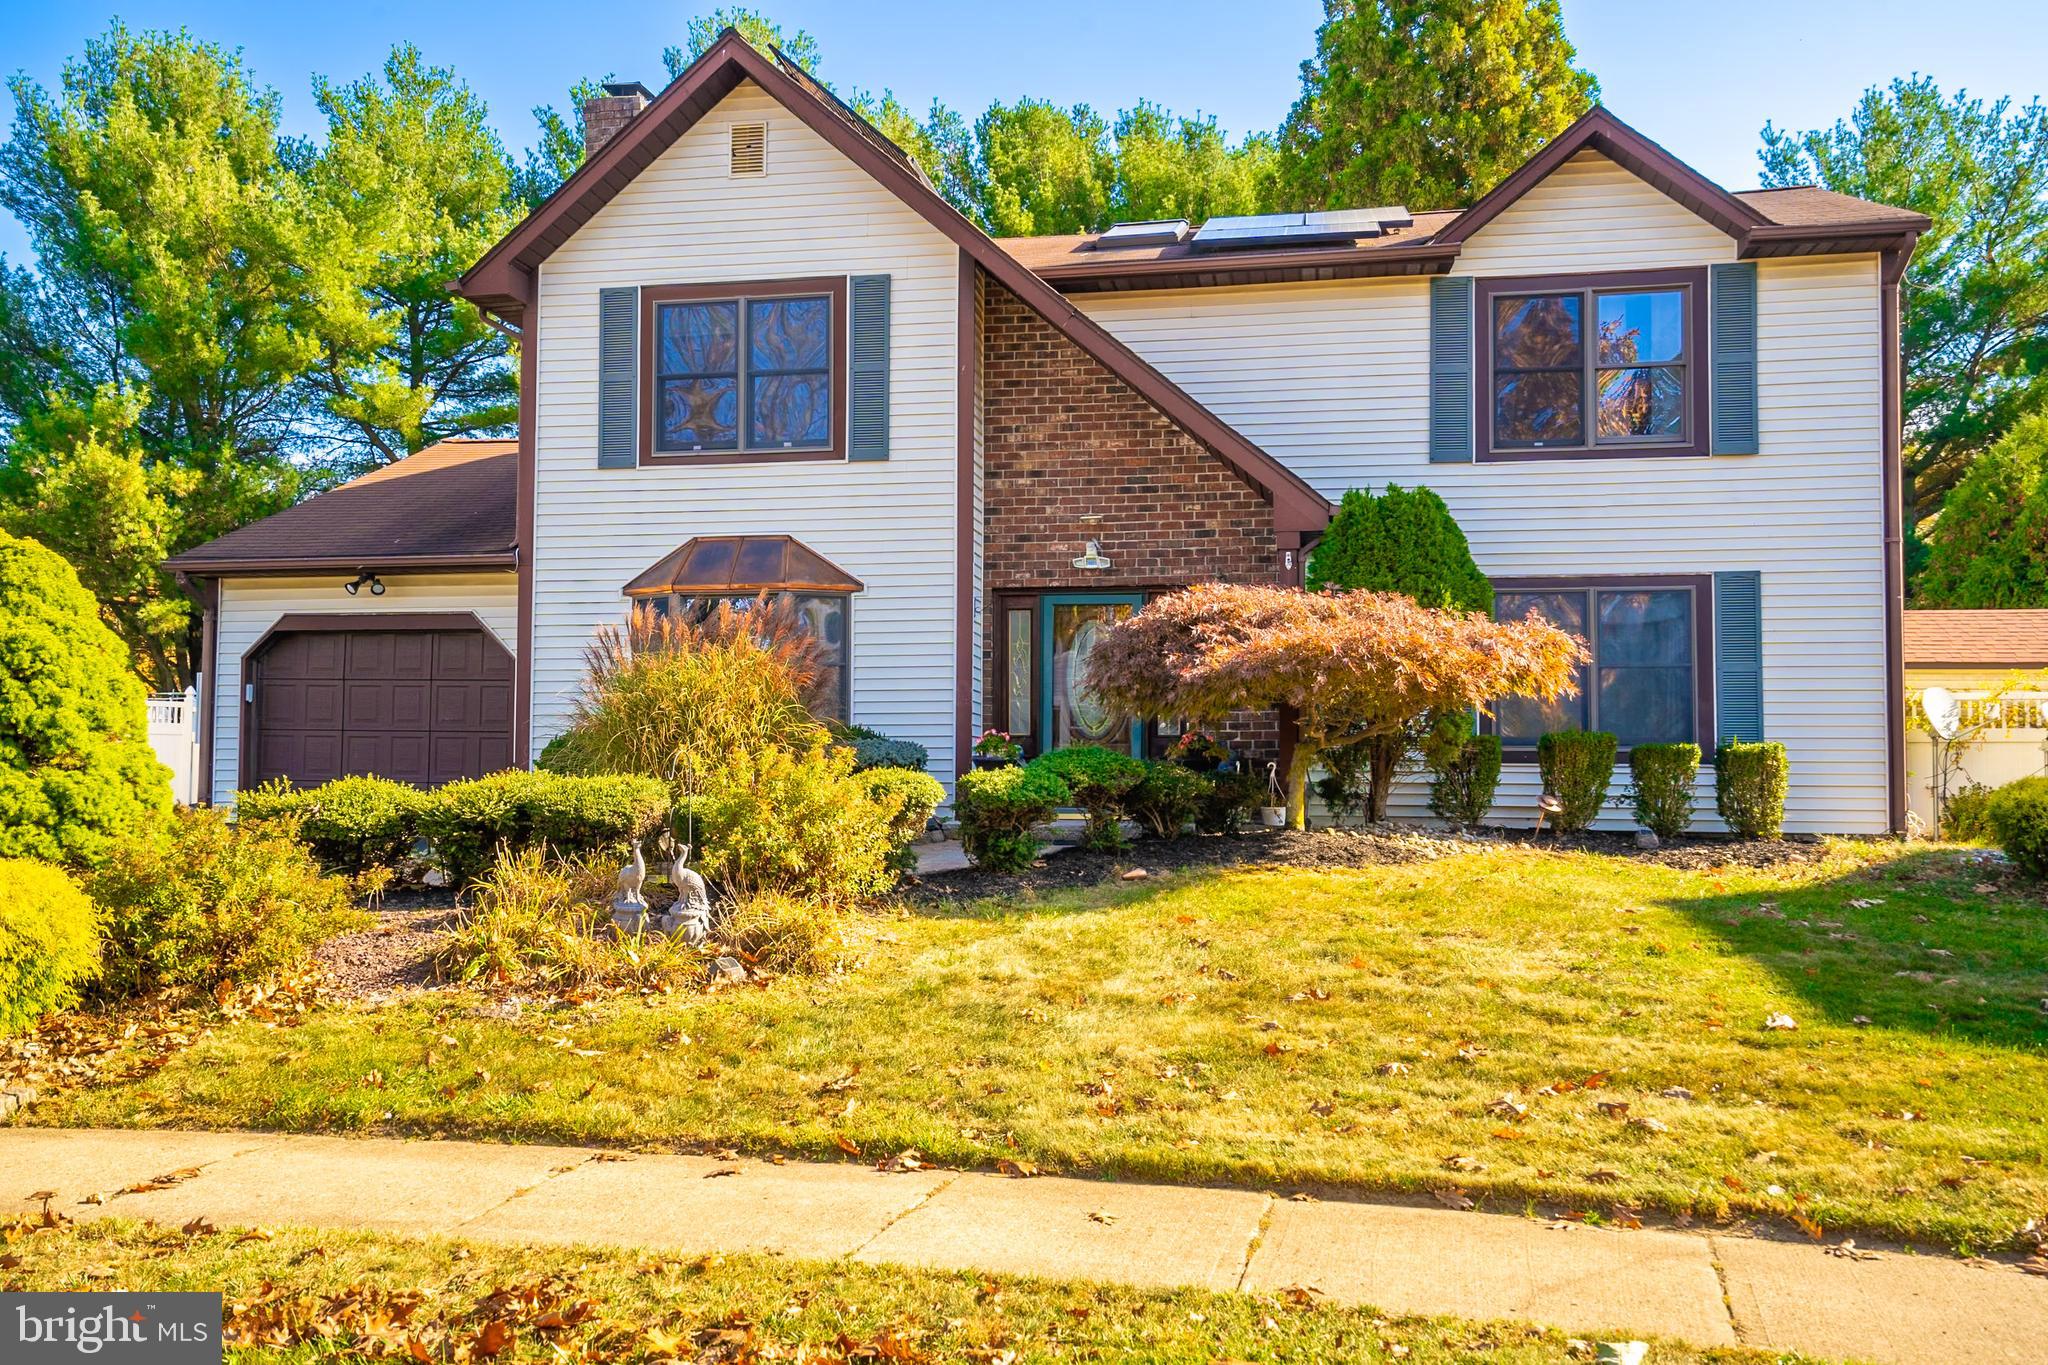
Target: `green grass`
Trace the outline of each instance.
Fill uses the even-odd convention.
[[[16,1236],[3,1251],[20,1262],[0,1273],[5,1289],[222,1291],[244,1330],[230,1349],[230,1363],[362,1360],[371,1351],[401,1361],[411,1340],[432,1360],[461,1359],[495,1319],[511,1329],[498,1365],[537,1365],[569,1359],[628,1365],[679,1358],[711,1361],[806,1360],[822,1365],[868,1362],[1141,1360],[1156,1363],[1239,1361],[1338,1362],[1404,1360],[1410,1365],[1482,1360],[1498,1365],[1530,1365],[1574,1359],[1564,1334],[1521,1324],[1481,1324],[1449,1318],[1390,1317],[1295,1296],[1175,1292],[755,1256],[660,1259],[618,1250],[548,1249],[283,1230],[255,1242],[228,1230],[195,1235],[113,1220],[78,1228]],[[1655,1342],[1650,1365],[1785,1365],[1801,1356]],[[569,1325],[541,1331],[550,1311]],[[751,1335],[759,1354],[736,1349]]]
[[[476,1016],[474,995],[419,996],[384,1008],[318,1010],[297,1030],[231,1023],[141,1081],[57,1096],[31,1112],[36,1123],[395,1132],[661,1146],[704,1143],[836,1158],[842,1137],[870,1160],[912,1146],[941,1164],[1027,1159],[1045,1168],[1149,1179],[1413,1192],[1457,1185],[1484,1207],[1607,1210],[1618,1201],[1709,1220],[1743,1212],[1972,1250],[1996,1248],[2048,1207],[2048,917],[2038,900],[1987,887],[1951,853],[1843,848],[1824,865],[1776,872],[1688,872],[1634,861],[1492,848],[1429,863],[1350,872],[1248,871],[1126,882],[1028,904],[987,904],[884,921],[859,972],[714,995],[622,997],[528,1008],[515,1022]],[[1488,1108],[1510,1092],[1528,1111],[1520,1120]],[[1762,1027],[1774,1011],[1796,1019],[1796,1032]]]

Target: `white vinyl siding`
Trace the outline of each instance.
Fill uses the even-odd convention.
[[[744,85],[658,157],[544,263],[540,275],[532,733],[534,752],[562,727],[583,671],[583,652],[598,627],[624,621],[623,585],[677,545],[697,535],[791,534],[865,583],[850,609],[852,720],[930,747],[933,775],[950,782],[953,768],[957,503],[956,341],[959,253],[951,242],[757,87]],[[596,467],[598,290],[605,287],[738,282],[873,273],[892,276],[890,459],[876,462],[806,461],[600,470]],[[736,120],[766,123],[767,172],[756,178],[729,177],[727,126]]]
[[[1427,484],[1447,499],[1484,571],[1495,578],[1762,571],[1766,737],[1787,743],[1791,765],[1788,829],[1875,832],[1886,825],[1879,280],[1876,256],[1766,260],[1759,263],[1759,456],[1574,459],[1513,463],[1431,464],[1427,458],[1427,281],[1404,279],[1073,296],[1075,303],[1250,439],[1303,475],[1333,502],[1352,487]],[[1697,266],[1734,257],[1731,240],[1602,158],[1579,156],[1468,242],[1457,270],[1521,274]],[[1495,816],[1514,824],[1532,821],[1538,784],[1534,768],[1509,768]],[[1702,827],[1713,828],[1711,778],[1702,787]],[[1420,813],[1420,786],[1410,786],[1399,809]],[[1627,828],[1630,816],[1619,806],[1604,823]]]
[[[214,710],[212,798],[218,804],[232,803],[237,786],[242,690],[241,663],[244,654],[285,614],[360,615],[372,627],[379,613],[470,612],[477,616],[507,650],[517,655],[517,581],[514,572],[455,574],[386,574],[384,595],[347,595],[342,586],[354,575],[337,571],[315,577],[267,578],[233,578],[221,580],[218,608],[217,677],[213,680]]]

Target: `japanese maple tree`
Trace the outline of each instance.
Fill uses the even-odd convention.
[[[1236,709],[1290,708],[1299,730],[1287,777],[1288,827],[1303,829],[1308,774],[1322,752],[1409,730],[1423,715],[1477,709],[1509,696],[1547,700],[1573,693],[1584,647],[1571,635],[1540,621],[1496,622],[1481,613],[1424,607],[1402,594],[1361,591],[1329,595],[1289,588],[1208,584],[1166,594],[1108,632],[1090,658],[1090,684],[1104,700],[1135,715],[1213,723]]]

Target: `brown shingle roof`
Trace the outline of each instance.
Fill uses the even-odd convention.
[[[510,567],[516,563],[516,440],[450,439],[176,556],[165,566],[174,571],[204,576],[235,572],[278,572],[337,568]]]
[[[1896,223],[1902,231],[1922,230],[1928,225],[1925,217],[1914,211],[1863,199],[1811,185],[1785,188],[1736,191],[1736,196],[1758,211],[1772,224],[1789,227],[1837,227],[1845,224],[1868,225]]]
[[[1909,610],[1904,613],[1903,663],[1917,667],[1952,667],[2021,668],[2048,667],[2048,609],[1979,610]]]

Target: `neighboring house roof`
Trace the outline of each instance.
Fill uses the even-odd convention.
[[[1903,655],[1905,666],[1926,668],[1965,667],[2010,669],[2048,667],[2048,609],[1988,609],[1980,610],[1909,610],[1904,613]]]
[[[1925,215],[1811,186],[1740,192],[1725,191],[1602,107],[1595,106],[1470,208],[1416,213],[1411,227],[1353,243],[1273,251],[1198,252],[1186,244],[1104,249],[1097,234],[998,239],[999,246],[1066,291],[1204,286],[1439,272],[1447,270],[1469,238],[1576,155],[1589,150],[1607,157],[1734,238],[1742,258],[1883,250],[1906,245],[1930,224]]]
[[[208,577],[234,573],[276,573],[325,569],[360,570],[507,568],[516,565],[515,530],[517,441],[455,438],[439,442],[412,455],[172,558],[164,567],[181,574]]]
[[[711,47],[456,283],[457,292],[483,308],[518,321],[529,300],[535,268],[639,173],[744,81],[752,81],[956,244],[984,271],[1271,499],[1278,529],[1320,531],[1334,509],[1308,483],[1209,411],[1003,249],[943,198],[902,151],[796,67],[770,61],[729,28]]]

